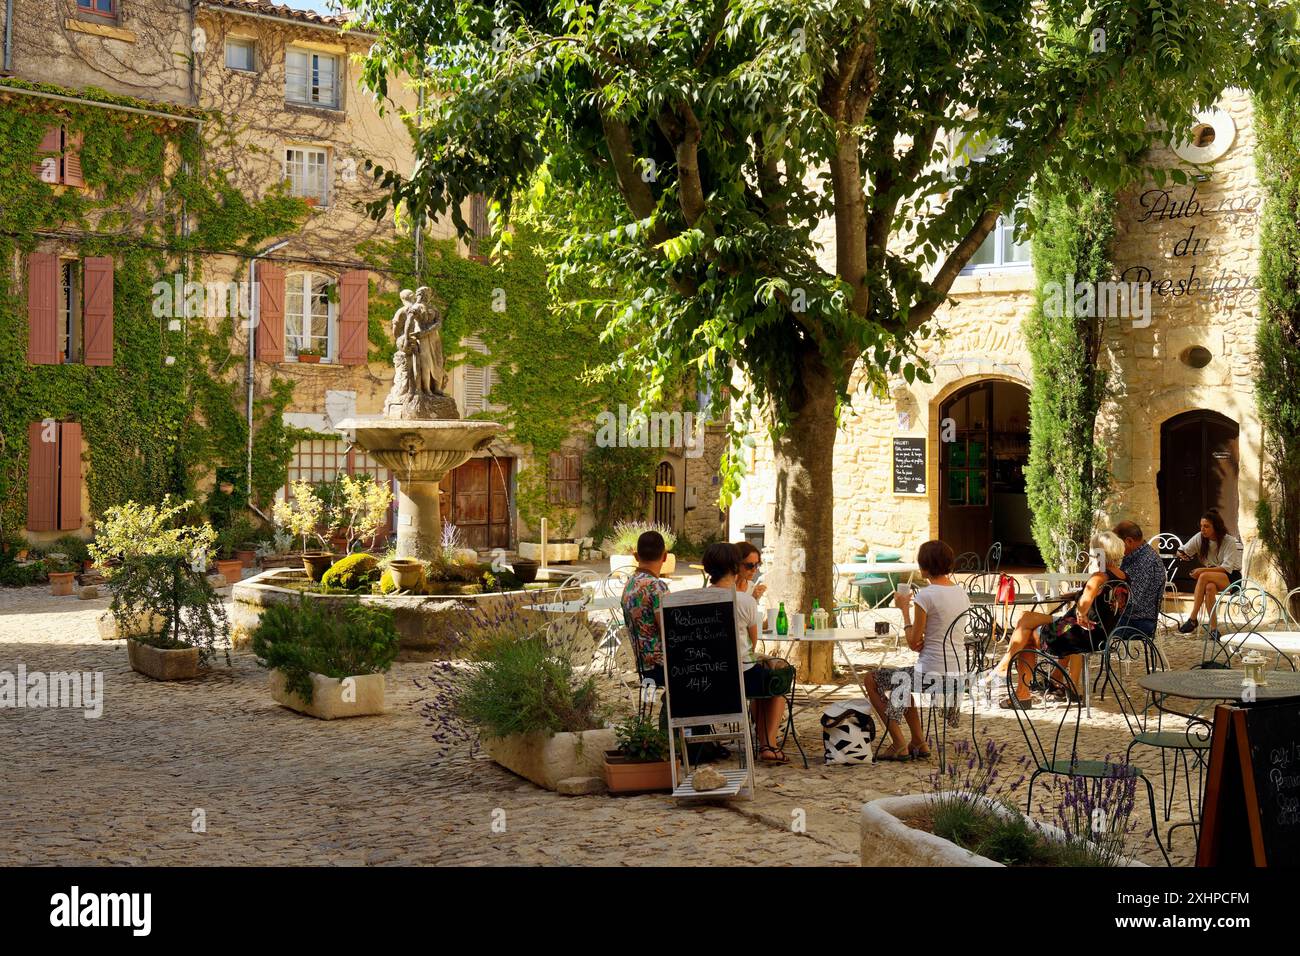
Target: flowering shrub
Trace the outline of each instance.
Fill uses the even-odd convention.
[[[317,494],[311,483],[301,479],[292,483],[289,496],[276,501],[272,509],[272,516],[276,525],[302,540],[303,549],[307,551],[308,537],[315,537],[323,547],[327,546],[327,537],[332,534],[336,526],[332,524],[325,526],[322,534],[322,521],[326,514],[325,504]]]
[[[276,501],[272,510],[273,519],[278,527],[301,539],[305,551],[309,537],[317,539],[323,548],[330,549],[329,539],[336,533],[341,533],[347,540],[346,550],[351,553],[358,544],[373,546],[378,531],[386,522],[386,516],[392,502],[391,489],[366,475],[358,477],[342,474],[324,497],[311,483],[304,480],[295,481],[287,498]]]
[[[211,557],[216,539],[216,531],[208,524],[183,524],[184,517],[193,508],[194,502],[167,495],[159,505],[145,504],[132,501],[106,510],[97,524],[95,540],[89,545],[89,553],[107,577],[112,577],[115,571],[114,565],[136,557],[165,556],[184,558],[197,568],[204,568]]]

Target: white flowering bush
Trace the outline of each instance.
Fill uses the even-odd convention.
[[[132,501],[106,510],[97,523],[95,540],[89,545],[90,555],[107,576],[112,577],[113,566],[138,557],[167,556],[185,558],[192,566],[205,567],[212,556],[217,534],[210,524],[184,524],[184,518],[194,507],[194,502],[167,495],[160,504],[144,504]]]
[[[324,548],[329,548],[329,539],[337,533],[345,536],[348,552],[352,551],[359,545],[372,546],[379,531],[386,523],[387,512],[392,502],[392,491],[369,476],[354,477],[343,473],[334,485],[328,503],[308,481],[300,480],[293,483],[289,497],[276,502],[272,510],[272,516],[279,531],[302,539],[304,551],[309,538],[316,538]]]
[[[278,528],[302,540],[303,550],[307,550],[309,537],[315,537],[323,547],[327,547],[328,539],[336,527],[332,522],[326,523],[327,513],[324,502],[317,494],[311,483],[301,479],[292,483],[288,497],[276,501],[272,509],[272,517]]]

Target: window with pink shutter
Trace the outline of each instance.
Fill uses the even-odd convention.
[[[275,363],[284,362],[285,314],[285,274],[282,268],[267,262],[259,262],[257,275],[258,289],[258,319],[256,333],[256,358],[262,362]]]
[[[339,293],[339,338],[338,361],[345,365],[357,365],[366,363],[368,349],[368,296],[369,286],[368,273],[362,269],[341,274],[338,281]]]
[[[61,360],[60,350],[59,317],[60,262],[57,256],[47,253],[33,252],[28,255],[27,293],[28,297],[28,364],[59,364]]]
[[[86,186],[81,160],[83,137],[81,132],[68,130],[66,126],[56,125],[47,129],[37,150],[32,172],[44,182],[53,185],[67,185],[80,188]]]

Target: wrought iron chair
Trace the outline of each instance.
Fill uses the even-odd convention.
[[[944,634],[945,660],[951,660],[960,670],[955,669],[943,675],[922,675],[923,687],[913,692],[913,700],[920,709],[927,740],[938,747],[940,773],[946,769],[946,745],[949,726],[956,726],[960,719],[960,710],[966,700],[970,701],[971,739],[976,758],[982,766],[982,756],[976,740],[976,717],[982,699],[990,693],[984,677],[997,661],[994,651],[992,609],[984,606],[972,606],[955,618]],[[955,719],[950,721],[950,711],[956,709]]]
[[[1300,627],[1300,586],[1289,591],[1282,600],[1284,610],[1286,613],[1289,621],[1293,627]]]
[[[1180,769],[1183,775],[1189,821],[1173,824],[1166,833],[1166,844],[1172,846],[1173,832],[1180,827],[1191,827],[1195,836],[1199,836],[1200,797],[1204,771],[1208,763],[1212,734],[1212,720],[1202,713],[1212,704],[1206,703],[1189,713],[1175,712],[1156,704],[1156,693],[1144,692],[1137,700],[1129,692],[1126,682],[1118,679],[1114,685],[1115,698],[1128,729],[1133,737],[1126,751],[1126,759],[1130,762],[1135,747],[1146,747],[1159,751],[1161,764],[1163,819],[1169,822],[1177,792]],[[1152,638],[1134,631],[1110,650],[1111,657],[1124,673],[1140,661],[1148,673],[1167,670],[1166,661]],[[1165,729],[1163,725],[1165,715],[1175,713],[1188,721],[1184,729]],[[1196,786],[1191,785],[1193,772],[1196,776]]]
[[[1083,710],[1082,699],[1078,694],[1067,668],[1057,659],[1043,651],[1026,649],[1015,654],[1011,659],[1009,680],[1014,681],[1022,668],[1029,671],[1030,683],[1038,682],[1042,684],[1059,683],[1067,690],[1066,700],[1059,710],[1059,723],[1042,729],[1031,719],[1030,712],[1018,707],[1012,709],[1024,737],[1034,768],[1030,775],[1026,806],[1027,811],[1032,810],[1033,788],[1037,778],[1045,774],[1056,776],[1101,780],[1114,778],[1118,773],[1141,782],[1147,790],[1153,836],[1167,865],[1171,863],[1159,835],[1156,806],[1152,784],[1141,769],[1130,764],[1116,764],[1106,760],[1082,759],[1078,751],[1080,721]]]
[[[1150,544],[1165,565],[1166,577],[1164,589],[1165,597],[1177,597],[1179,592],[1174,580],[1179,561],[1177,554],[1183,547],[1183,541],[1175,534],[1167,532],[1160,532],[1151,539]],[[1165,601],[1162,600],[1158,619],[1162,627],[1177,627],[1179,623],[1177,617],[1165,610]]]
[[[960,554],[955,558],[953,572],[955,574],[966,574],[975,573],[983,571],[983,563],[981,558],[976,552],[968,551]]]
[[[985,570],[991,572],[999,572],[1003,555],[1003,546],[1001,542],[994,542],[988,550],[985,561]]]
[[[780,745],[782,751],[787,741],[793,737],[803,762],[804,768],[808,769],[808,759],[798,735],[793,721],[794,699],[797,686],[796,671],[794,665],[782,658],[773,658],[769,660],[786,665],[782,668],[770,668],[759,665],[765,672],[765,685],[763,693],[747,696],[747,700],[769,699],[782,696],[786,702]],[[756,741],[761,739],[753,713],[750,711],[751,726],[753,733],[752,738]]]
[[[841,574],[838,567],[833,564],[833,587],[832,594],[834,599],[833,610],[836,622],[840,622],[851,617],[854,628],[858,626],[858,613],[863,610],[862,602],[855,598],[856,584],[853,578],[849,578],[849,583],[846,588],[841,588],[846,576]]]
[[[1274,669],[1280,669],[1283,663],[1293,671],[1298,668],[1290,655],[1297,653],[1278,646],[1270,636],[1272,632],[1289,630],[1292,626],[1291,619],[1282,601],[1257,585],[1232,593],[1225,592],[1216,602],[1216,611],[1221,627],[1221,636],[1216,642],[1207,633],[1203,645],[1201,667],[1229,667],[1232,656],[1249,648],[1275,654]]]

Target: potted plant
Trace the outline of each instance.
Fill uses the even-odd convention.
[[[615,748],[614,731],[603,727],[604,713],[594,675],[580,675],[564,649],[549,645],[542,632],[534,632],[517,612],[505,611],[495,617],[479,616],[471,630],[475,636],[469,643],[470,668],[459,675],[446,702],[460,719],[476,729],[486,752],[501,766],[552,791],[563,779],[578,777],[602,778],[604,751]]]
[[[251,644],[261,666],[270,669],[272,698],[287,708],[321,719],[383,714],[384,710],[384,675],[396,658],[400,640],[390,609],[354,603],[340,604],[324,599],[309,599],[304,596],[297,605],[276,605],[264,611]]]
[[[322,355],[321,349],[313,348],[299,348],[296,353],[297,359],[300,363],[313,364],[317,364],[321,361]]]
[[[195,678],[209,664],[218,646],[224,648],[229,665],[229,626],[224,604],[202,571],[195,569],[188,554],[163,554],[133,555],[114,570],[112,580],[114,595],[110,610],[120,634],[131,634],[127,639],[128,659],[133,669],[155,680],[178,680]],[[142,633],[134,633],[141,621],[158,622]]]
[[[615,524],[610,548],[610,570],[614,571],[624,567],[635,567],[637,560],[635,554],[638,539],[642,533],[653,530],[658,532],[663,536],[668,554],[661,573],[665,576],[671,576],[675,571],[676,560],[673,550],[677,540],[675,533],[666,527],[642,521],[621,521]]]
[[[422,591],[426,576],[424,563],[417,559],[405,558],[391,558],[386,563],[386,569],[390,575],[395,589],[411,592],[417,592]]]
[[[67,596],[72,594],[76,571],[69,558],[60,552],[48,552],[45,559],[45,565],[49,582],[50,593],[55,596]]]
[[[616,726],[615,731],[618,747],[614,750],[606,751],[604,757],[604,772],[609,792],[620,793],[671,790],[672,777],[667,734],[647,715],[637,714],[629,717]]]
[[[273,508],[273,517],[278,527],[286,529],[295,536],[301,538],[303,546],[302,558],[304,569],[312,581],[318,582],[335,560],[333,552],[323,549],[335,529],[334,518],[317,489],[311,483],[300,479],[292,484],[289,498],[277,500]],[[321,546],[322,550],[308,550],[308,537],[317,539]]]

